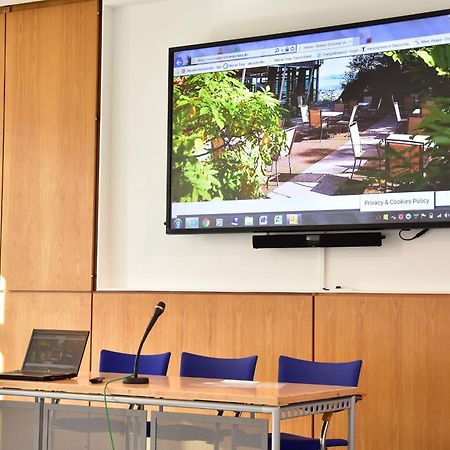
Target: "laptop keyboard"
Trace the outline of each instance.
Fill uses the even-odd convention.
[[[22,370],[16,370],[11,373],[16,373],[26,375],[43,375],[52,373],[53,374],[57,372],[42,371],[38,371]]]

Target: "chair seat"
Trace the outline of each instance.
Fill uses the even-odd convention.
[[[306,437],[288,433],[280,433],[280,449],[285,450],[320,450],[320,443],[319,439]],[[343,439],[326,439],[326,444],[327,448],[330,447],[347,446],[348,444],[347,440]],[[271,447],[271,442],[272,436],[270,432],[268,439],[268,449],[272,448]]]
[[[368,146],[364,146],[363,150],[362,155],[356,157],[368,160],[379,160],[383,158],[383,156],[380,151],[381,150],[374,145],[366,145]]]

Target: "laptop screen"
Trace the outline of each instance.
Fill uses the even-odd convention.
[[[50,371],[57,372],[78,373],[82,358],[85,348],[89,333],[88,331],[56,330],[46,330],[34,329],[29,344],[23,365],[22,370],[35,371]]]

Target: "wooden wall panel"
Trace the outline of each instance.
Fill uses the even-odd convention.
[[[131,353],[135,353],[157,302],[163,300],[167,304],[165,313],[161,316],[144,345],[143,353],[172,352],[169,374],[179,374],[179,363],[181,352],[185,351],[219,357],[241,357],[253,354],[259,355],[255,380],[277,380],[278,356],[283,354],[295,357],[312,358],[312,297],[307,295],[269,294],[177,293],[95,293],[93,307],[92,344],[92,368],[98,368],[100,350],[104,348]],[[307,418],[296,421],[286,421],[283,427],[287,430],[296,430],[308,434],[311,430],[311,421]]]
[[[9,292],[0,294],[0,362],[3,361],[3,369],[8,370],[17,369],[21,367],[31,333],[33,328],[68,329],[89,330],[91,323],[91,293],[50,293]],[[89,371],[90,365],[90,342],[89,340],[80,371]]]
[[[40,4],[37,8],[32,5],[27,8],[17,7],[6,17],[6,60],[4,191],[2,246],[2,272],[8,290],[45,290],[90,291],[92,287],[96,182],[96,135],[98,56],[98,26],[97,1],[90,0],[82,2]]]
[[[340,361],[360,358],[364,361],[359,385],[368,396],[357,407],[357,446],[359,450],[399,449],[420,450],[427,448],[447,449],[450,436],[446,412],[450,407],[450,328],[447,321],[450,316],[450,297],[435,295],[320,295],[315,298],[315,359],[321,361]],[[336,434],[346,433],[345,424],[337,420],[334,427]]]

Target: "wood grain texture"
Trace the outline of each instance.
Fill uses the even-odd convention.
[[[168,375],[178,375],[180,356],[183,351],[218,357],[242,357],[254,354],[259,356],[254,380],[267,381],[277,380],[278,356],[282,354],[297,357],[312,358],[312,297],[307,295],[271,294],[179,293],[94,293],[92,336],[92,368],[97,368],[99,364],[99,355],[102,348],[107,348],[111,350],[135,353],[142,336],[157,303],[162,300],[166,303],[166,310],[155,326],[143,348],[143,353],[159,353],[168,351],[172,352]],[[285,430],[294,430],[308,434],[311,430],[311,422],[309,418],[296,421],[286,421],[283,425]]]
[[[361,450],[396,449],[420,450],[426,448],[448,448],[450,433],[445,413],[450,407],[450,328],[447,321],[450,316],[450,297],[442,295],[318,295],[315,300],[315,359],[321,361],[342,361],[362,358],[363,363],[359,387],[368,396],[357,405],[357,448]],[[330,434],[346,435],[346,424],[335,415]]]
[[[52,293],[8,292],[0,294],[0,307],[2,319],[0,325],[0,354],[3,365],[0,369],[9,370],[19,369],[22,365],[23,360],[31,334],[33,328],[52,329],[62,329],[89,330],[91,322],[91,293]],[[88,341],[81,368],[82,371],[90,371],[90,341]]]
[[[6,74],[3,219],[2,242],[2,272],[8,290],[46,290],[91,291],[93,267],[96,182],[96,145],[98,33],[97,1],[87,1],[14,11],[6,15]]]

